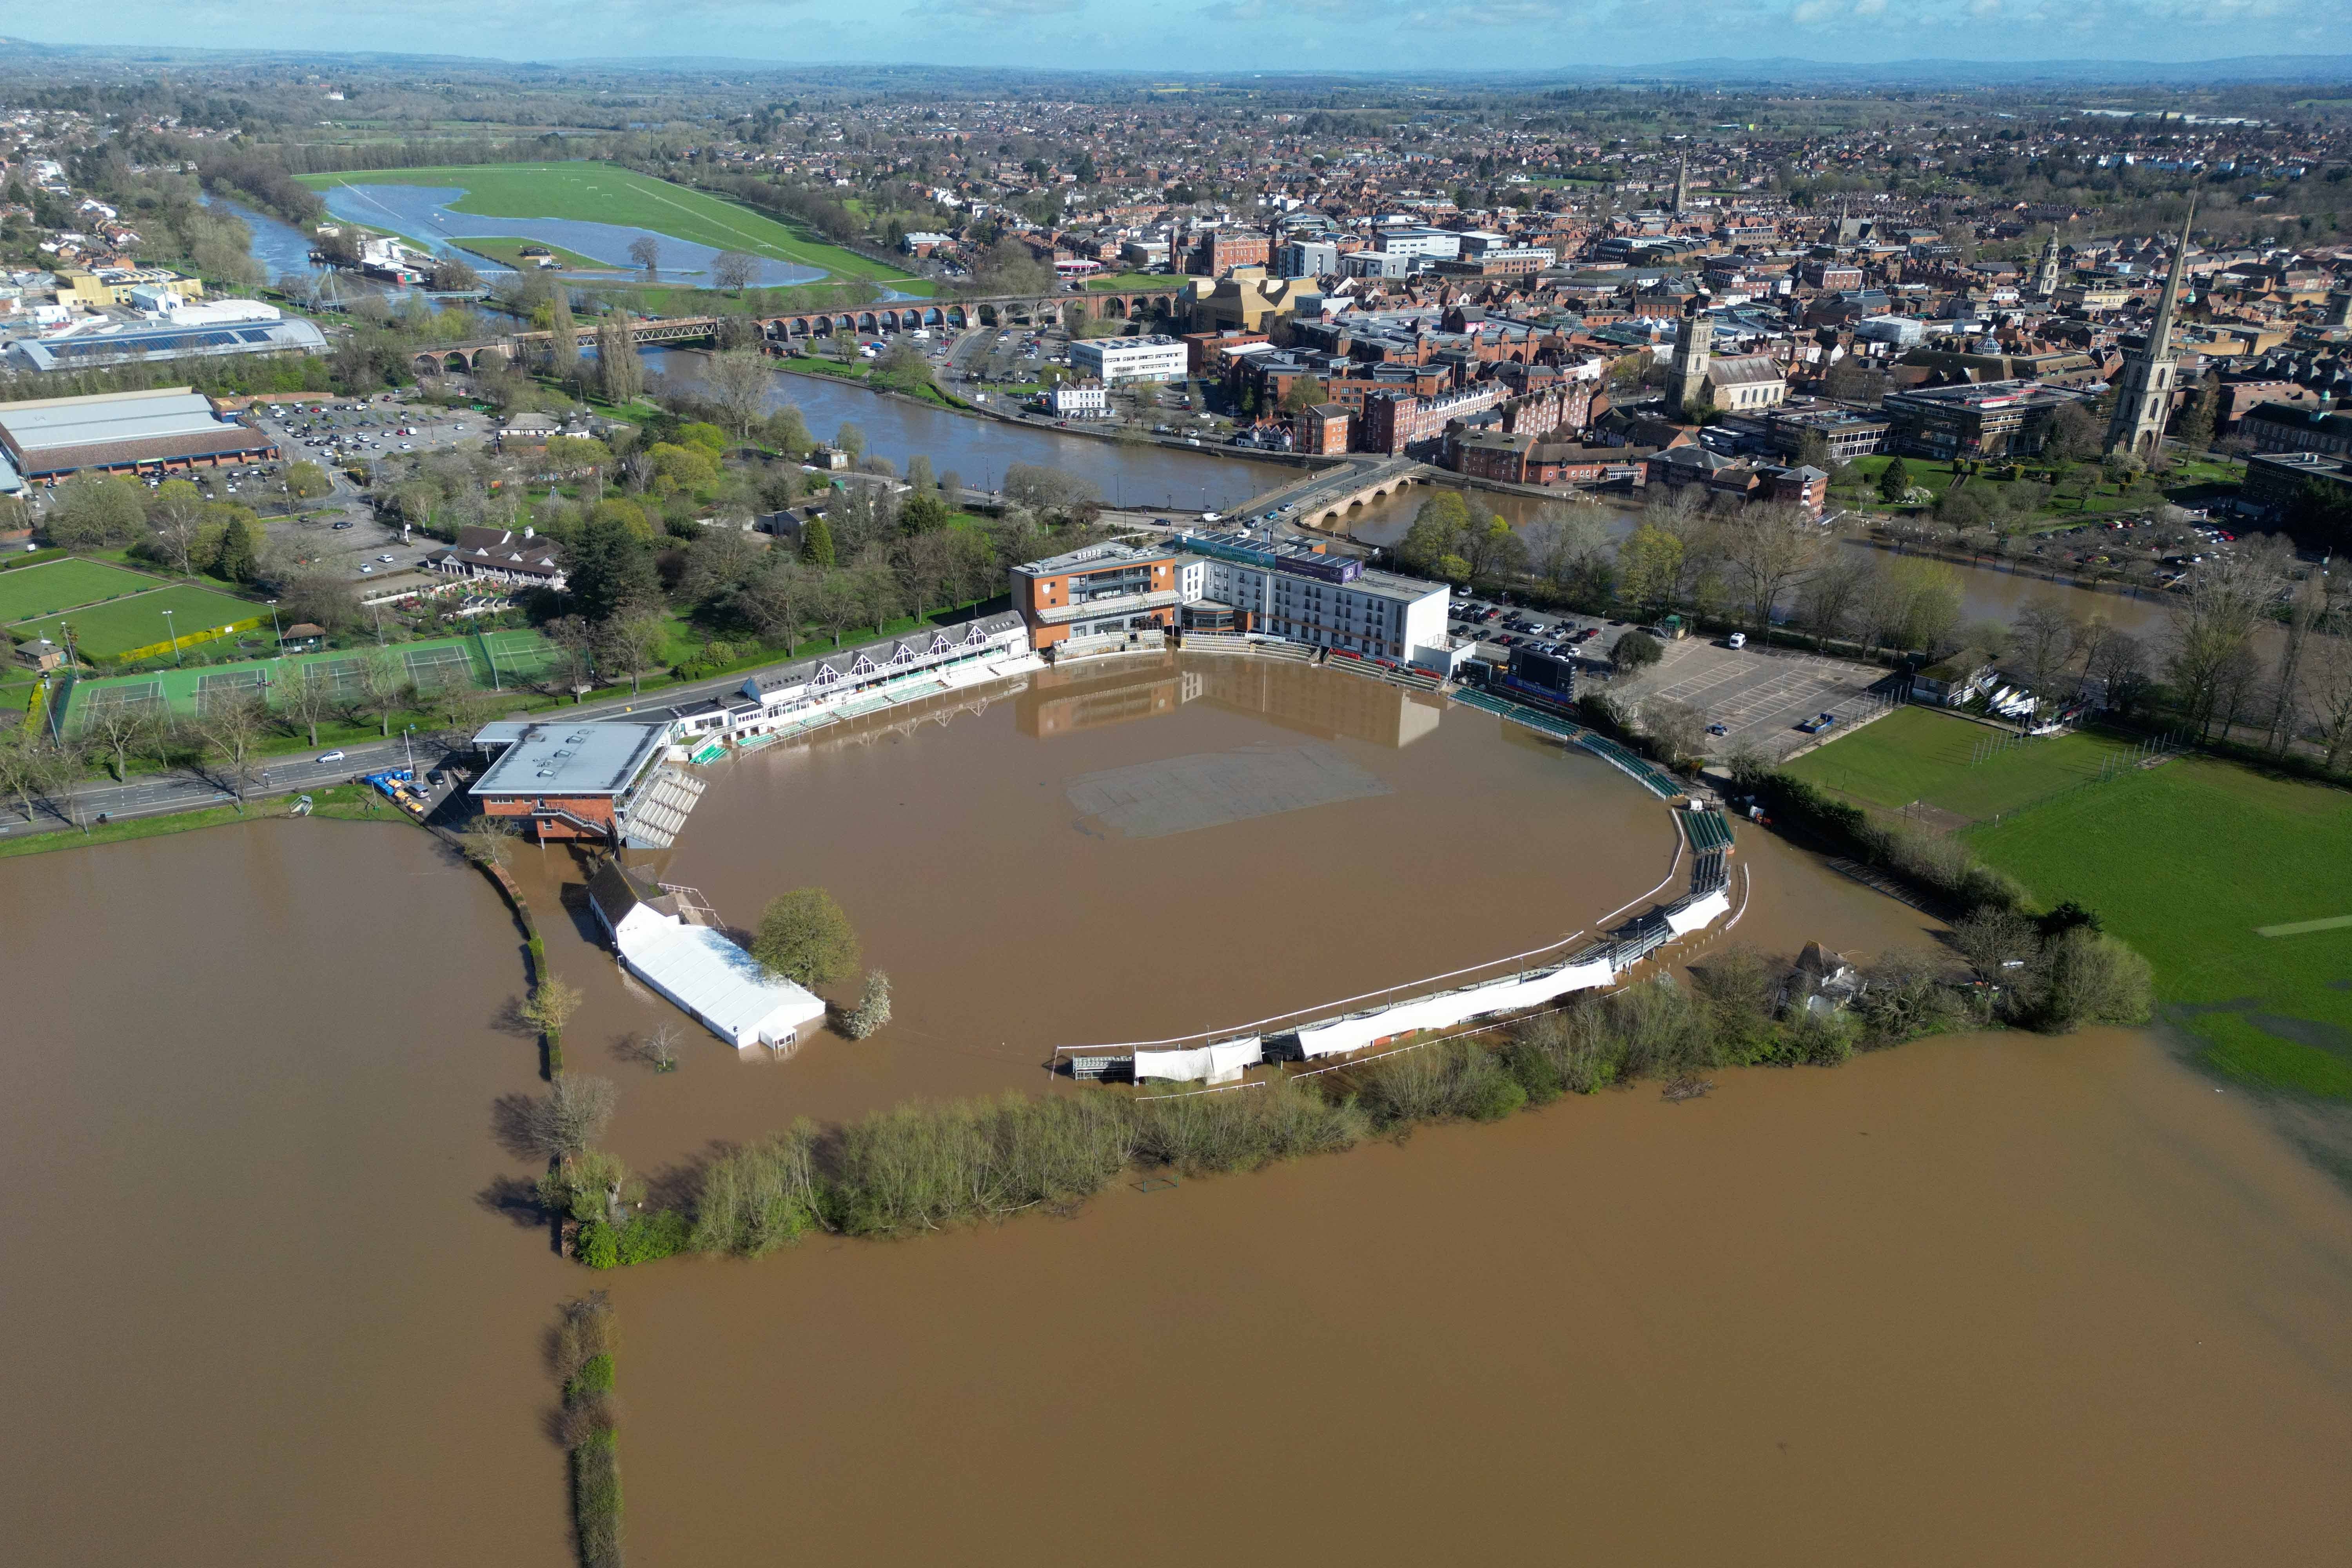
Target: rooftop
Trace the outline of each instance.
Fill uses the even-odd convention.
[[[625,722],[526,723],[488,724],[476,738],[478,745],[508,747],[468,791],[474,795],[617,796],[625,793],[667,747],[667,725]]]
[[[1087,573],[1167,560],[1174,553],[1164,548],[1145,549],[1119,542],[1107,542],[1091,545],[1016,567],[1014,571],[1029,576],[1051,575],[1065,573]]]

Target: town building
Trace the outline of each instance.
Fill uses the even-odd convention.
[[[81,470],[162,473],[184,468],[273,460],[280,455],[276,442],[254,429],[219,417],[208,398],[184,386],[0,404],[0,456],[27,482],[54,480]]]
[[[1048,407],[1056,417],[1098,419],[1105,417],[1108,411],[1108,389],[1099,380],[1062,381],[1054,385],[1047,394]]]
[[[1295,452],[1312,455],[1343,455],[1349,449],[1352,413],[1346,405],[1326,402],[1301,410],[1293,417]]]
[[[2312,451],[2256,453],[2249,456],[2239,498],[2241,508],[2277,517],[2295,503],[2309,489],[2330,494],[2341,504],[2352,504],[2352,458]]]
[[[1183,534],[1180,544],[1200,560],[1199,595],[1186,602],[1187,625],[1229,625],[1231,628],[1379,658],[1412,662],[1451,673],[1454,651],[1446,633],[1451,590],[1445,585],[1366,568],[1354,558],[1328,555],[1299,546],[1267,547],[1234,533]]]
[[[457,542],[429,555],[423,563],[427,570],[448,575],[496,582],[512,587],[539,587],[560,592],[566,584],[566,577],[551,542],[537,536],[533,528],[527,526],[520,531],[488,526],[461,527]]]
[[[2241,422],[2240,432],[2257,452],[2310,452],[2340,456],[2352,455],[2352,412],[2330,412],[2323,407],[2272,402],[2257,405]]]
[[[1888,425],[1886,447],[1896,454],[1933,458],[2019,457],[2038,455],[2045,442],[2056,409],[2071,402],[2085,401],[2083,394],[2029,382],[2010,382],[1922,388],[1886,393],[1880,409]]]
[[[1175,551],[1108,542],[1012,568],[1013,605],[1029,629],[1031,647],[1040,651],[1066,639],[1174,626],[1181,597]]]
[[[670,724],[667,722],[576,721],[572,722],[503,721],[487,726],[474,737],[476,749],[492,760],[467,792],[484,815],[527,823],[538,840],[583,840],[634,848],[667,848],[703,789],[701,781],[663,765],[671,743]]]
[[[2158,450],[2171,407],[2178,369],[2169,338],[2189,246],[2189,222],[2185,221],[2152,323],[2142,344],[2127,357],[2124,372],[2117,381],[2105,450],[2111,455],[2119,453],[2145,461]],[[2189,218],[2193,222],[2194,196],[2189,201]]]
[[[1072,370],[1106,386],[1125,382],[1182,380],[1186,374],[1187,349],[1183,341],[1164,335],[1139,338],[1110,338],[1073,341],[1068,346]]]

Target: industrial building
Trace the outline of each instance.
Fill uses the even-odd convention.
[[[82,470],[151,472],[276,459],[280,450],[270,438],[255,430],[219,417],[205,396],[184,387],[0,404],[0,458],[27,481],[51,480]]]
[[[635,848],[667,848],[705,787],[701,780],[662,764],[672,744],[669,722],[499,722],[486,726],[475,738],[476,749],[493,760],[468,792],[485,816],[526,821],[538,840],[586,840]]]
[[[20,339],[7,345],[5,360],[11,369],[34,372],[85,370],[130,363],[257,353],[323,353],[327,345],[321,331],[308,320],[280,316],[273,308],[242,300],[220,304],[183,306],[149,319],[121,324],[106,323],[36,339]]]

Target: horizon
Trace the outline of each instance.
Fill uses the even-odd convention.
[[[672,65],[764,69],[835,66],[1218,78],[1348,76],[1412,78],[1483,74],[1643,77],[1718,68],[1818,70],[1851,79],[1923,67],[1996,77],[2002,71],[2128,76],[2207,65],[2259,65],[2266,80],[2352,79],[2352,0],[2288,8],[2273,0],[2243,0],[2192,10],[2173,0],[2090,0],[2058,10],[2043,0],[1699,0],[1668,14],[1653,0],[1304,0],[1278,8],[1262,0],[1185,0],[1142,13],[1118,0],[950,0],[847,19],[803,0],[603,0],[562,16],[562,45],[551,48],[549,14],[504,0],[362,0],[330,14],[260,12],[215,0],[133,0],[101,14],[53,14],[5,35],[37,47],[131,52],[173,50],[461,61],[506,66]],[[1673,60],[1655,58],[1661,24],[1706,45]],[[1214,69],[1181,63],[1207,52],[1234,64]],[[420,35],[467,46],[418,51]],[[2128,54],[2096,47],[2118,37],[2132,41]],[[744,48],[746,39],[772,36],[773,47]],[[1897,58],[1882,47],[1892,37],[1906,46]]]

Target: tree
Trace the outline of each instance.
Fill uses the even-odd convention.
[[[2016,977],[2012,965],[2021,967],[2038,951],[2039,938],[2032,922],[2011,910],[1987,908],[1966,916],[1952,926],[1948,941],[1980,980],[1994,984],[2011,984]]]
[[[810,564],[822,569],[835,565],[835,551],[830,527],[822,514],[810,519],[804,530],[802,546],[802,559]]]
[[[224,771],[223,776],[240,803],[250,781],[252,755],[267,732],[268,721],[266,707],[258,694],[240,691],[217,695],[203,703],[195,725],[210,753],[218,758]]]
[[[155,531],[157,545],[183,575],[194,575],[193,552],[203,514],[204,497],[197,486],[185,479],[171,479],[161,483],[149,500],[149,521]]]
[[[1661,759],[1672,766],[1680,766],[1703,755],[1706,744],[1706,718],[1700,710],[1690,704],[1667,699],[1653,699],[1640,709],[1640,728],[1654,744]]]
[[[866,445],[864,431],[856,423],[845,421],[837,428],[833,444],[835,447],[846,455],[854,464],[864,455]]]
[[[21,721],[0,731],[0,787],[15,797],[25,820],[28,825],[36,819],[35,795],[40,792],[42,739],[35,726]]]
[[[927,455],[919,453],[908,456],[905,478],[909,487],[919,493],[929,493],[940,488],[931,461]]]
[[[1911,484],[1907,468],[1903,458],[1898,456],[1892,459],[1880,476],[1877,491],[1882,501],[1888,505],[1900,504],[1908,493]]]
[[[1657,639],[1640,630],[1628,630],[1617,638],[1611,650],[1612,662],[1621,670],[1633,671],[1656,665],[1663,658],[1664,647]]]
[[[872,378],[874,383],[902,393],[919,394],[935,384],[929,359],[910,341],[901,338],[891,342],[877,363]]]
[[[1408,571],[1425,575],[1437,573],[1444,558],[1456,553],[1460,542],[1472,525],[1466,498],[1459,491],[1443,490],[1422,502],[1404,539],[1394,548],[1399,562]]]
[[[74,475],[59,487],[44,529],[53,545],[76,552],[119,547],[134,542],[145,519],[137,484],[89,471]]]
[[[1717,542],[1723,560],[1732,567],[1745,585],[1754,628],[1760,634],[1769,633],[1775,608],[1790,585],[1819,560],[1823,540],[1820,528],[1798,508],[1769,505],[1750,505],[1719,532]]]
[[[735,349],[709,356],[703,371],[703,386],[739,439],[748,439],[751,427],[763,417],[766,399],[775,382],[766,356],[757,349]]]
[[[2152,977],[2147,960],[2120,941],[2085,924],[2068,929],[2046,943],[2036,964],[2035,1026],[2060,1034],[2091,1023],[2135,1025],[2147,1021],[2152,1005]]]
[[[860,946],[847,918],[826,889],[812,887],[793,889],[771,900],[762,913],[751,952],[770,970],[802,985],[814,987],[837,981],[856,972],[860,963]]]
[[[467,858],[478,865],[493,868],[505,867],[511,860],[519,831],[509,818],[478,814],[460,834],[462,847]]]
[[[607,404],[626,405],[641,395],[645,386],[644,365],[630,329],[625,321],[608,321],[599,324],[597,334],[598,374],[601,392]]]
[[[2102,423],[2087,403],[2076,399],[2061,405],[2053,414],[2050,428],[2044,442],[2043,456],[2059,464],[2081,463],[2096,456],[2105,438]]]
[[[625,611],[657,602],[657,583],[653,561],[644,538],[621,515],[608,514],[602,505],[577,529],[568,548],[567,584],[572,597],[587,621],[601,625]]]
[[[644,269],[649,280],[657,277],[660,248],[658,238],[649,234],[644,234],[632,240],[628,247],[628,255],[634,263]]]
[[[1817,647],[1824,647],[1829,637],[1843,636],[1853,617],[1870,572],[1871,563],[1842,554],[1811,575],[1801,589],[1796,610],[1796,620],[1816,633]]]
[[[614,616],[600,627],[597,647],[605,668],[628,675],[633,696],[640,692],[642,674],[656,666],[667,635],[663,622],[657,615],[643,612]]]
[[[710,265],[710,276],[714,288],[740,295],[758,274],[760,264],[758,258],[738,251],[727,250],[716,254]]]
[[[364,656],[361,664],[360,710],[379,718],[380,734],[388,738],[390,718],[408,705],[413,690],[402,659],[389,649],[380,648]]]
[[[1588,598],[1596,584],[1596,572],[1604,571],[1608,535],[1599,506],[1547,503],[1520,534],[1530,568],[1557,590]]]
[[[2084,626],[2052,598],[2038,597],[2028,603],[2012,623],[2011,661],[2035,698],[2037,712],[2063,702],[2068,694],[2058,690],[2063,677],[2084,637]]]
[[[2209,449],[2212,442],[2221,388],[2218,373],[2209,372],[2191,395],[2174,426],[2172,434],[2191,456],[2200,455]]]
[[[253,582],[257,571],[257,558],[253,531],[244,508],[233,508],[223,523],[216,551],[210,570],[224,581],[242,584]]]
[[[512,1096],[499,1102],[499,1140],[518,1158],[568,1162],[588,1152],[604,1133],[616,1107],[617,1089],[608,1079],[567,1073],[556,1078],[544,1097]],[[542,981],[539,991],[569,990],[575,1001],[578,994],[560,980]],[[536,1026],[539,1020],[530,1013],[538,995],[520,1008],[526,1018]]]
[[[919,489],[903,500],[898,509],[898,521],[901,531],[910,536],[931,532],[947,527],[953,514],[947,502],[933,490]]]
[[[312,500],[329,494],[333,487],[326,472],[318,463],[304,460],[289,464],[284,471],[283,483],[289,497],[298,501]]]
[[[1296,415],[1327,401],[1328,390],[1323,383],[1311,376],[1299,376],[1293,380],[1286,390],[1278,405],[1283,414]]]
[[[290,727],[305,731],[311,747],[319,745],[318,725],[333,710],[333,688],[326,679],[317,678],[313,667],[280,665],[281,674],[274,688],[280,721]]]
[[[2273,535],[2260,544],[2244,544],[2234,553],[2217,557],[2200,568],[2187,596],[2174,610],[2176,647],[2166,666],[2179,705],[2202,736],[2209,733],[2258,625],[2264,617],[2292,557],[2291,547]]]
[[[574,381],[579,372],[577,325],[571,308],[568,289],[559,287],[551,292],[549,306],[549,325],[550,338],[549,368],[551,375],[559,383],[569,384]]]
[[[886,972],[875,969],[866,974],[858,1005],[843,1018],[842,1032],[854,1041],[869,1037],[890,1021],[892,1012],[890,982]]]
[[[1657,524],[1645,521],[1618,546],[1618,574],[1620,591],[1628,601],[1654,614],[1672,605],[1686,553],[1685,542]]]
[[[85,706],[80,732],[87,740],[113,755],[112,772],[117,781],[127,781],[127,757],[145,742],[155,722],[152,713],[144,704],[109,702]]]

